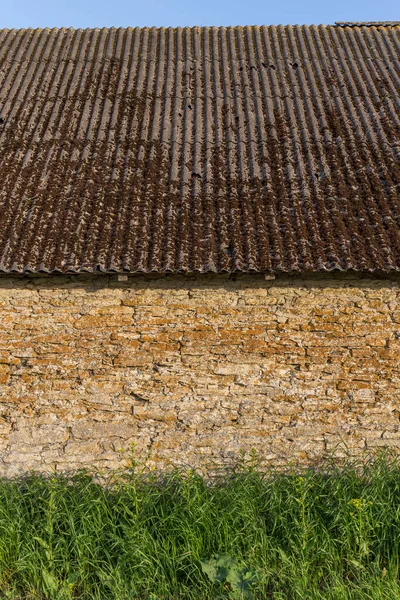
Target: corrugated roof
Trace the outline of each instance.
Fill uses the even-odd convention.
[[[150,272],[265,271],[280,272],[352,269],[363,271],[400,270],[400,26],[349,26],[279,26],[179,28],[0,30],[0,269],[5,272],[110,271]]]

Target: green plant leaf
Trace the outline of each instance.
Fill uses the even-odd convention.
[[[222,554],[217,557],[216,558],[216,564],[220,567],[225,567],[226,569],[230,569],[238,567],[237,566],[237,564],[234,558],[227,554]]]
[[[54,575],[47,571],[47,569],[43,568],[42,571],[43,586],[47,598],[52,598],[57,592],[59,587],[57,580]]]
[[[253,597],[250,588],[256,579],[256,572],[246,569],[240,569],[235,559],[226,553],[221,555],[216,555],[210,559],[201,561],[202,569],[204,573],[208,576],[212,583],[217,583],[225,581],[231,585],[232,595],[236,598],[243,598],[249,600]]]
[[[232,590],[238,594],[239,596],[250,600],[253,596],[250,589],[253,584],[257,580],[256,572],[251,570],[241,569],[230,569],[227,577],[227,581],[231,584]]]
[[[49,549],[49,545],[46,541],[39,537],[35,536],[32,538],[36,541],[38,541],[41,546],[46,549]]]
[[[219,567],[215,558],[207,560],[201,560],[201,566],[202,570],[208,577],[212,583],[216,583],[220,582],[224,580],[226,575],[225,568],[222,573],[221,567]]]
[[[67,580],[68,584],[75,584],[78,580],[80,576],[80,573],[78,572],[76,572],[69,575]]]
[[[360,562],[355,559],[349,559],[348,562],[354,566],[361,569],[364,569],[364,565]]]

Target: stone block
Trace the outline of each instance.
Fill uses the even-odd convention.
[[[33,422],[32,425],[15,429],[10,433],[9,442],[11,446],[23,444],[29,446],[45,446],[49,444],[63,444],[68,438],[68,431],[66,426],[58,426],[52,425],[40,426],[36,426]]]
[[[70,427],[72,436],[74,440],[96,440],[114,437],[126,439],[132,436],[134,432],[134,425],[126,422],[127,421],[101,423],[93,421],[83,420],[74,423]]]
[[[352,395],[353,399],[357,402],[374,402],[375,400],[375,392],[367,386],[353,391],[352,390]]]

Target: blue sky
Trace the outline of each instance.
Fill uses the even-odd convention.
[[[24,0],[3,0],[0,13],[0,27],[61,27],[142,26],[246,25],[263,24],[331,24],[337,21],[367,21],[400,20],[400,0],[334,0],[329,2],[325,0],[276,0],[272,1],[260,0]]]

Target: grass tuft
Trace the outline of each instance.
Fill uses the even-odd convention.
[[[21,479],[0,480],[0,598],[67,600],[78,598],[84,600],[206,600],[230,598],[289,600],[400,600],[399,570],[400,544],[400,465],[398,457],[383,453],[362,462],[348,461],[338,467],[333,460],[314,469],[299,471],[260,470],[254,458],[249,463],[244,459],[224,475],[209,481],[193,470],[174,469],[160,476],[133,461],[129,471],[105,480],[83,471],[71,476],[54,475],[48,476],[30,475]]]

